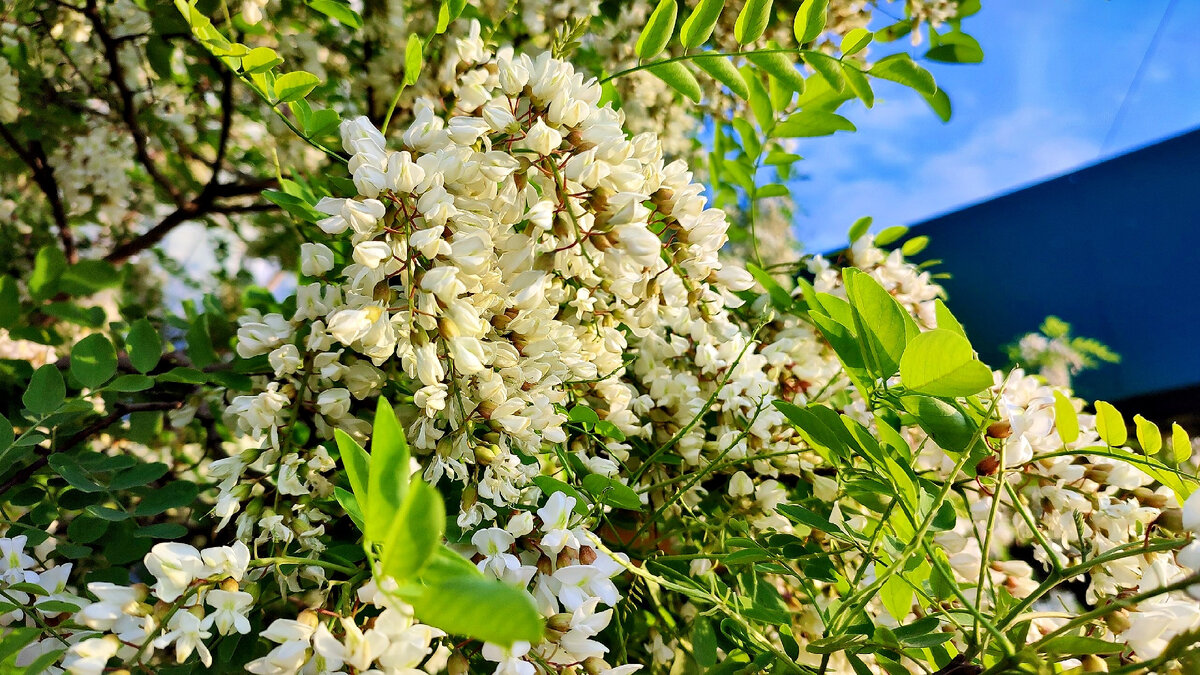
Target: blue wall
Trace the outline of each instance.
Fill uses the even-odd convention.
[[[960,318],[984,361],[999,367],[1006,362],[1002,347],[1036,328],[1047,315],[1057,315],[1073,325],[1073,334],[1097,338],[1120,354],[1123,362],[1085,373],[1075,380],[1081,396],[1114,400],[1200,384],[1200,134],[1197,130],[1072,173],[917,225],[909,236],[928,235],[932,241],[919,258],[943,260],[934,270],[953,275],[944,281],[952,311]]]

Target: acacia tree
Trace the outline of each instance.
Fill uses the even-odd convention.
[[[6,275],[0,279],[4,404],[0,428],[0,661],[7,672],[126,671],[621,673],[644,672],[932,673],[1193,672],[1200,607],[1189,593],[1200,581],[1200,501],[1188,434],[1135,417],[1133,439],[1120,413],[1102,401],[1090,413],[1061,380],[981,364],[927,270],[906,260],[923,242],[857,221],[838,260],[798,255],[791,239],[788,182],[801,160],[796,140],[854,130],[838,111],[854,100],[870,108],[880,80],[915,88],[945,118],[951,104],[918,59],[971,63],[983,55],[961,26],[978,2],[677,2],[345,3],[341,1],[148,2],[15,2],[4,10],[0,89]],[[185,225],[226,264],[213,272],[184,268],[159,246]],[[273,269],[273,288],[254,286],[251,267]],[[884,44],[904,37],[921,56]]]

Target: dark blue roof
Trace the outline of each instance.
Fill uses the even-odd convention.
[[[999,367],[1007,361],[1002,347],[1037,327],[1047,315],[1056,315],[1072,324],[1072,334],[1098,338],[1122,356],[1122,362],[1080,375],[1075,384],[1082,396],[1116,400],[1200,384],[1200,196],[1200,129],[1080,170],[916,225],[911,235],[929,235],[931,242],[919,258],[943,260],[934,270],[948,272],[953,277],[943,281],[952,311],[960,318],[984,361]]]

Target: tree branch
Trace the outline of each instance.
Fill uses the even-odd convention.
[[[149,144],[145,134],[139,125],[133,90],[129,87],[119,55],[120,42],[111,35],[98,8],[96,0],[88,0],[82,13],[89,19],[102,46],[106,61],[110,70],[110,77],[121,99],[121,115],[134,140],[136,157],[157,185],[169,194],[176,204],[180,204],[182,200],[179,190],[161,173],[149,154]]]
[[[0,487],[0,495],[12,488],[29,480],[38,470],[47,465],[49,456],[56,452],[67,451],[79,445],[95,434],[107,428],[127,415],[136,412],[173,410],[182,406],[183,401],[152,401],[137,403],[116,403],[113,412],[81,430],[56,447],[38,447],[39,455],[33,462],[19,470]]]
[[[52,214],[59,231],[66,259],[71,263],[76,262],[78,257],[73,234],[70,229],[54,172],[40,143],[34,142],[27,148],[23,147],[6,126],[0,123],[0,136],[32,171],[34,181],[45,195],[50,205]]]

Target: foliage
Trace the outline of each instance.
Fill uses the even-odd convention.
[[[951,105],[921,62],[977,63],[983,54],[961,24],[980,9],[973,0],[887,3],[874,22],[861,3],[795,0],[438,4],[320,0],[18,2],[0,16],[0,136],[13,154],[0,158],[5,276],[0,277],[0,524],[0,668],[5,672],[592,672],[964,673],[1193,672],[1197,666],[1200,500],[1189,435],[1095,401],[1094,414],[1049,372],[997,371],[981,362],[928,271],[907,261],[926,241],[858,220],[839,259],[796,255],[789,237],[789,182],[799,175],[801,140],[853,131],[843,105],[873,105],[879,85],[915,89],[943,119]],[[1114,355],[1050,319],[1042,331],[1088,366]],[[209,260],[189,267],[168,252],[181,246]],[[928,42],[916,59],[894,41]]]

